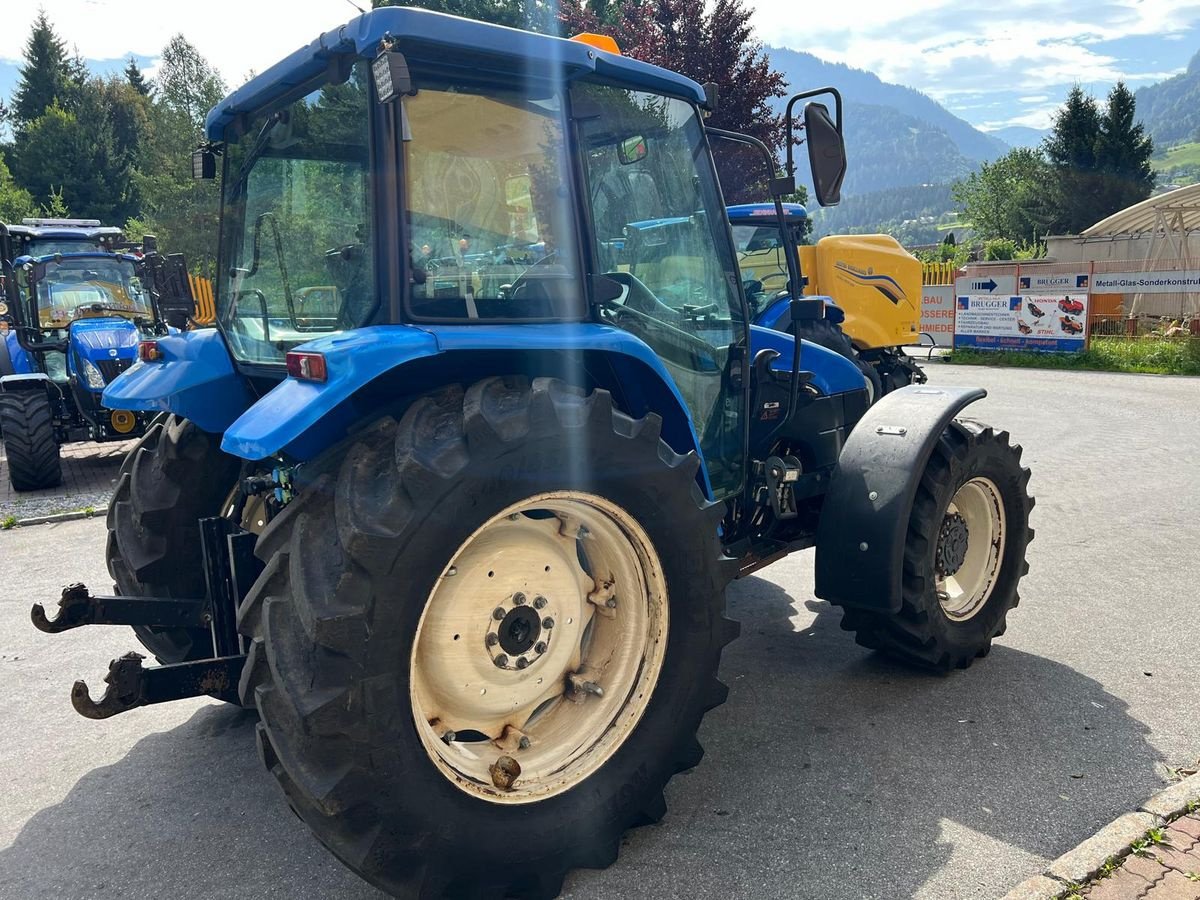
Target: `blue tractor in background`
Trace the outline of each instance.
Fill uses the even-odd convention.
[[[142,435],[148,417],[142,413],[104,407],[102,390],[134,362],[141,339],[167,333],[154,284],[155,276],[161,282],[167,263],[155,253],[153,237],[134,247],[124,242],[119,229],[102,227],[94,220],[26,220],[21,226],[0,226],[4,290],[0,304],[0,436],[4,442],[8,476],[15,491],[51,488],[62,482],[60,447],[69,442],[126,440]]]
[[[739,631],[725,615],[726,585],[794,552],[816,547],[816,593],[837,606],[861,643],[939,672],[971,664],[1003,630],[1025,567],[1030,499],[1019,450],[1004,433],[955,416],[983,390],[908,386],[869,404],[863,373],[842,355],[752,323],[725,208],[734,178],[778,198],[795,191],[794,164],[781,176],[755,140],[705,128],[717,89],[621,55],[611,39],[589,34],[569,41],[408,8],[383,8],[329,32],[249,81],[213,109],[193,168],[207,178],[223,165],[217,326],[144,340],[137,362],[104,389],[105,405],[158,416],[125,462],[108,515],[108,567],[120,594],[96,598],[81,584],[65,589],[53,618],[37,604],[32,621],[50,633],[88,624],[129,624],[162,665],[147,668],[136,652],[112,662],[101,698],[77,681],[71,703],[95,719],[170,699],[206,695],[256,708],[258,753],[294,809],[328,849],[360,876],[396,896],[556,896],[571,868],[611,865],[627,828],[661,819],[667,781],[701,761],[700,718],[728,694],[717,675],[722,649]],[[802,120],[819,202],[836,203],[845,164],[840,115],[808,97]],[[795,277],[788,311],[797,322],[824,316],[826,303],[800,296]],[[719,142],[739,148],[736,164],[720,172],[713,155]]]

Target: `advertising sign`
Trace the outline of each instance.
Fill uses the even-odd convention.
[[[954,343],[955,289],[953,285],[926,285],[923,289],[920,323],[920,331],[929,334],[934,340],[935,346],[950,348]]]
[[[959,347],[973,347],[981,349],[1077,352],[1085,349],[1086,341],[1088,295],[1084,292],[1033,296],[1012,295],[1005,297],[967,295],[957,296],[954,346]]]
[[[1090,277],[1088,273],[1079,272],[1067,273],[1036,273],[1019,275],[1019,292],[1024,293],[1049,293],[1088,292]]]
[[[957,277],[955,287],[958,295],[990,295],[1000,297],[1006,297],[1017,293],[1017,277],[1011,274],[1003,275],[986,274]]]
[[[1148,294],[1190,292],[1200,291],[1200,270],[1178,270],[1174,271],[1125,272],[1097,273],[1092,275],[1091,292],[1099,294],[1148,293]]]

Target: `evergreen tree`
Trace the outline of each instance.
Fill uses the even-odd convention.
[[[554,32],[556,23],[554,13],[558,4],[550,0],[372,0],[372,7],[377,8],[390,6],[417,7],[511,27],[547,32]]]
[[[207,114],[223,97],[226,92],[225,83],[217,71],[181,34],[176,34],[164,48],[156,84],[160,102],[170,110],[182,117],[181,122],[188,130],[187,141],[194,142],[201,131]]]
[[[23,217],[35,215],[37,208],[32,196],[28,191],[16,184],[2,155],[0,155],[0,222],[12,223],[20,221]]]
[[[74,73],[65,45],[55,32],[44,11],[39,11],[25,46],[25,62],[19,71],[19,80],[15,91],[12,116],[18,131],[36,120],[57,102],[64,105],[72,93],[72,77]]]
[[[1100,199],[1107,215],[1150,197],[1155,185],[1155,175],[1150,164],[1154,143],[1145,133],[1143,124],[1135,119],[1136,105],[1134,94],[1119,80],[1108,96],[1106,111],[1100,122],[1096,150],[1096,163],[1102,179],[1102,195]]]
[[[1095,100],[1077,85],[1071,90],[1064,105],[1056,114],[1052,132],[1043,145],[1052,170],[1051,202],[1057,212],[1053,229],[1067,233],[1077,233],[1104,217],[1095,215],[1102,206],[1097,200],[1100,188],[1096,152],[1100,128],[1100,114]]]
[[[150,84],[145,78],[134,57],[130,56],[127,66],[124,71],[125,76],[128,83],[131,87],[144,97],[149,97],[151,90]]]

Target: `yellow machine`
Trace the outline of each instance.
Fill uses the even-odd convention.
[[[919,344],[922,291],[922,264],[889,235],[851,235],[823,237],[816,245],[799,245],[800,227],[808,217],[803,205],[783,204],[787,233],[780,229],[774,204],[747,204],[727,208],[733,230],[743,281],[752,286],[755,323],[787,331],[802,328],[800,336],[847,356],[857,363],[877,396],[912,383],[925,383],[926,377],[920,367],[903,352],[902,347]],[[785,253],[789,246],[796,246],[805,295],[830,297],[837,312],[814,322],[792,324],[779,293],[787,290],[789,275]]]
[[[922,264],[889,235],[847,235],[823,237],[817,244],[798,248],[802,273],[806,278],[805,295],[829,295],[845,313],[843,329],[857,350],[875,350],[919,343],[922,278]]]

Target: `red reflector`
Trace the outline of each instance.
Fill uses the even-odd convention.
[[[293,352],[288,353],[286,357],[286,366],[289,375],[297,379],[321,382],[325,382],[327,378],[326,360],[322,354],[305,352]]]
[[[156,341],[144,341],[139,343],[138,348],[138,359],[144,362],[150,362],[162,360],[163,355]]]

